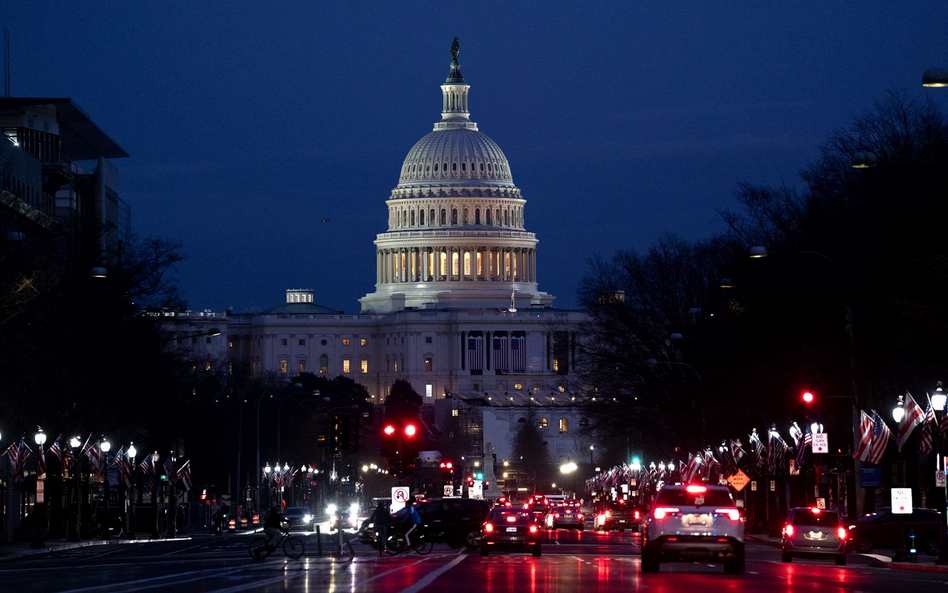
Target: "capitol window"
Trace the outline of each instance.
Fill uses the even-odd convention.
[[[514,389],[518,391],[522,390],[523,388],[523,384],[521,383],[515,383],[514,385]]]
[[[457,171],[457,162],[454,162],[452,165],[452,169],[453,171]]]
[[[452,215],[451,224],[453,225],[457,225],[458,223],[458,213],[457,209],[452,209]]]
[[[568,432],[568,419],[566,418],[561,418],[559,421],[559,432],[563,433]]]
[[[466,163],[462,162],[461,165],[462,172],[465,171],[466,171]]]
[[[492,210],[488,209],[485,212],[485,224],[487,225],[491,225],[491,211]]]
[[[346,338],[345,337],[342,341],[343,345],[345,346],[349,346],[350,344],[350,339]]]
[[[349,374],[350,372],[350,359],[344,357],[343,362],[343,374]]]
[[[472,162],[470,167],[472,172],[474,172],[476,169],[475,164],[476,163]]]
[[[452,275],[457,276],[459,275],[459,255],[457,251],[452,252]]]
[[[363,338],[360,341],[360,345],[362,346],[366,346],[367,344],[367,339]]]
[[[299,359],[298,362],[299,373],[305,373],[306,371],[306,363],[305,359]]]
[[[419,224],[423,226],[425,223],[425,211],[420,209],[419,214]]]
[[[539,420],[538,425],[539,428],[545,428],[548,426],[548,422],[547,418],[543,417],[542,416]]]
[[[285,375],[288,371],[288,360],[286,359],[281,359],[280,362],[280,373]]]
[[[425,371],[430,373],[433,369],[433,358],[431,357],[425,357]]]
[[[439,164],[437,163],[435,163],[434,168],[435,171],[437,172],[439,169]]]
[[[410,226],[415,226],[415,212],[413,209],[410,214]]]
[[[361,361],[361,373],[363,374],[367,374],[368,372],[368,360],[364,358]]]
[[[484,172],[484,163],[482,163],[484,162],[480,163],[480,171]]]
[[[446,211],[447,210],[443,209],[441,211],[440,222],[441,226],[446,225]]]
[[[468,225],[470,220],[469,213],[469,209],[465,208],[463,212],[463,223],[464,225]]]
[[[440,267],[441,275],[444,276],[447,266],[447,255],[443,250],[440,254]]]
[[[479,209],[475,209],[475,213],[474,224],[475,224],[479,225],[481,222],[480,211]]]
[[[471,276],[471,252],[464,252],[464,272],[465,276]]]
[[[320,365],[319,372],[322,373],[328,373],[328,357],[325,353],[320,356],[319,367]]]
[[[429,224],[434,225],[435,223],[436,217],[435,210],[431,208],[429,216]]]

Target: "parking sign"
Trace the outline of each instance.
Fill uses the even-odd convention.
[[[828,442],[828,433],[816,433],[812,435],[812,453],[828,453],[829,449]]]
[[[912,514],[912,488],[891,488],[891,512],[894,514]]]

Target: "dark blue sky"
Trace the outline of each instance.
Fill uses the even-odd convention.
[[[868,108],[890,88],[948,103],[948,95],[920,88],[921,73],[930,66],[948,67],[948,5],[944,2],[716,2],[688,0],[665,2],[477,3],[312,2],[140,3],[96,0],[55,3],[3,2],[0,25],[11,30],[13,96],[70,96],[132,156],[119,161],[121,196],[130,204],[136,233],[181,241],[189,258],[178,273],[192,309],[270,307],[283,301],[284,288],[315,287],[317,303],[356,313],[357,299],[374,289],[374,235],[387,227],[386,201],[407,151],[440,118],[440,84],[448,74],[450,40],[460,37],[462,71],[471,86],[471,118],[502,147],[526,202],[526,225],[539,236],[539,287],[558,296],[557,306],[576,306],[576,287],[590,255],[623,248],[644,249],[667,231],[700,239],[723,229],[717,211],[731,206],[738,181],[797,184],[797,172],[813,159],[827,133]]]

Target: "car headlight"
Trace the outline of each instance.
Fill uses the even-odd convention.
[[[312,521],[312,516],[310,515],[304,515],[303,520],[303,522],[308,523]]]

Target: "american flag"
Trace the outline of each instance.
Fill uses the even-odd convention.
[[[119,473],[119,480],[127,486],[125,487],[131,487],[131,479],[128,462],[127,455],[124,451],[124,445],[115,454],[113,458],[113,463],[116,467]]]
[[[948,411],[943,416],[940,423],[940,433],[943,439],[948,439]]]
[[[63,451],[60,444],[61,436],[54,441],[49,450],[49,452],[52,456],[56,457],[60,464],[60,467],[64,469],[65,467],[65,461]]]
[[[899,425],[897,437],[898,449],[900,452],[910,437],[915,427],[921,424],[925,419],[925,413],[912,397],[910,393],[906,392],[904,409],[905,408],[904,416]]]
[[[768,460],[769,470],[771,474],[775,474],[779,470],[783,468],[786,453],[789,447],[775,429],[769,430],[768,449]]]
[[[493,353],[494,369],[497,370],[504,371],[508,370],[508,339],[506,335],[501,336],[495,336],[493,339]]]
[[[732,456],[734,461],[735,467],[737,467],[744,455],[744,451],[740,439],[730,440],[730,447]]]
[[[795,449],[800,447],[800,440],[803,434],[797,422],[793,422],[789,430],[789,434],[793,440]]]
[[[20,478],[20,472],[16,471],[19,465],[21,454],[20,443],[14,442],[6,449],[5,453],[9,456],[13,470],[14,479],[18,481]]]
[[[101,455],[100,441],[97,441],[91,445],[87,451],[88,456],[94,473],[98,475],[101,471],[101,466],[102,462]]]
[[[872,442],[873,428],[872,420],[864,411],[860,411],[861,415],[861,419],[859,432],[860,436],[860,440],[855,450],[852,455],[853,459],[858,459],[865,462],[868,457],[870,448]]]
[[[931,424],[926,422],[923,426],[919,443],[919,450],[924,453],[929,454],[932,452],[933,448]]]
[[[715,456],[712,450],[709,447],[705,452],[705,460],[708,470],[708,477],[710,478],[713,472],[720,475],[722,470],[721,465],[717,458]]]
[[[725,471],[728,475],[732,475],[736,473],[737,466],[736,465],[731,448],[725,440],[722,444],[720,449],[721,453],[721,460]]]
[[[798,447],[795,461],[798,469],[802,468],[804,462],[806,450],[812,443],[812,437],[809,426],[807,426],[804,431],[803,439],[801,445]]]
[[[749,442],[758,468],[762,467],[766,464],[765,449],[754,428],[752,432],[749,436]]]
[[[13,467],[14,477],[15,481],[21,481],[24,477],[27,462],[32,453],[32,451],[22,438],[19,443],[10,446],[12,447],[16,446],[16,458],[11,453],[11,460],[15,460]]]
[[[192,486],[192,482],[190,460],[184,464],[184,465],[177,473],[181,480],[184,488],[186,491],[190,491]]]
[[[482,371],[484,367],[484,339],[482,335],[472,336],[467,339],[468,346],[467,353],[468,368],[472,371]]]
[[[44,452],[42,444],[38,444],[37,462],[36,469],[37,476],[40,476],[46,473],[46,465]]]
[[[149,489],[153,489],[155,486],[155,475],[154,454],[147,454],[139,466],[146,478]]]
[[[526,364],[526,353],[525,336],[512,336],[510,343],[512,370],[514,372],[524,372]]]
[[[175,470],[175,461],[173,456],[170,452],[164,459],[163,464],[164,472],[168,477],[169,482],[171,486],[174,486],[177,480],[177,474]]]
[[[868,459],[868,461],[877,465],[881,463],[889,439],[891,434],[887,426],[877,412],[873,412],[873,437]]]

